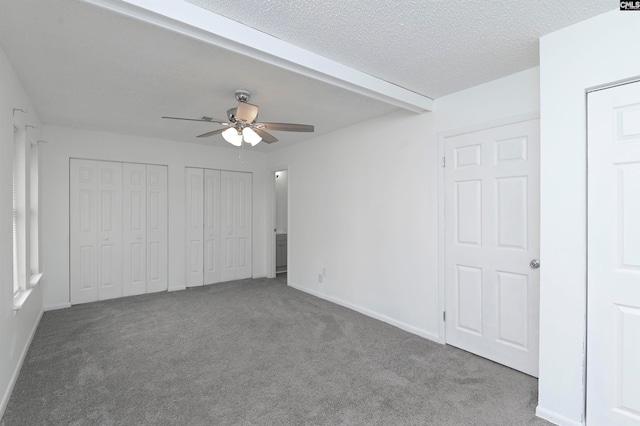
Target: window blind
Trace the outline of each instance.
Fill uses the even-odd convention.
[[[12,238],[13,242],[12,249],[13,257],[12,261],[13,279],[13,290],[15,296],[20,290],[18,259],[17,223],[18,219],[17,206],[17,183],[18,173],[17,169],[18,165],[18,154],[16,134],[16,130],[14,127],[14,148],[12,168],[13,170],[12,195],[13,221],[13,234]]]

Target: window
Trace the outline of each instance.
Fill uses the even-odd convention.
[[[13,210],[13,230],[12,237],[13,241],[12,248],[13,258],[12,262],[13,278],[13,289],[14,297],[16,297],[22,288],[20,283],[18,257],[18,202],[17,198],[18,188],[18,176],[19,142],[18,138],[19,134],[18,129],[14,127],[14,141],[13,164],[12,163],[13,173],[12,204]]]
[[[14,126],[13,181],[13,259],[12,263],[13,275],[13,299],[14,311],[19,310],[22,306],[31,292],[33,286],[37,285],[42,275],[39,271],[39,218],[38,214],[39,174],[39,148],[38,143],[29,141],[27,130],[35,126]]]
[[[31,142],[29,172],[30,178],[29,205],[30,219],[29,229],[30,251],[30,284],[35,285],[39,279],[39,246],[39,189],[39,142]]]

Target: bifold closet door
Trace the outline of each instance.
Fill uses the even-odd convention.
[[[252,175],[248,173],[222,171],[221,176],[221,219],[222,255],[221,259],[222,265],[222,281],[251,278],[251,271],[252,230],[251,217],[251,207]]]
[[[70,237],[71,241],[70,254],[70,295],[72,303],[81,303],[108,299],[122,296],[122,163],[72,159],[70,163]]]
[[[186,233],[187,237],[186,247],[187,263],[187,286],[196,286],[221,282],[220,256],[220,170],[193,168],[186,168],[187,188],[187,209],[186,213],[187,225]]]
[[[146,232],[147,225],[146,215],[147,199],[146,176],[146,165],[126,163],[123,166],[123,217],[124,229],[123,236],[124,248],[123,252],[124,296],[144,294],[146,290],[147,278],[147,267],[146,263],[147,255]]]
[[[70,302],[75,304],[163,290],[167,290],[167,166],[71,159],[70,167]]]
[[[168,259],[168,237],[167,233],[168,225],[168,209],[167,196],[168,170],[166,166],[146,165],[147,187],[147,283],[146,293],[164,291],[168,289],[167,263]]]
[[[78,160],[72,159],[70,163],[70,236],[71,240],[70,255],[70,290],[72,303],[83,303],[97,300],[97,220],[97,161]]]
[[[251,251],[252,247],[251,226],[251,193],[252,177],[250,173],[234,172],[195,168],[186,168],[186,251],[187,287],[197,286],[251,277]]]
[[[203,252],[203,243],[204,235],[203,231],[204,173],[204,169],[194,168],[186,168],[186,251],[187,287],[200,286],[204,285]]]
[[[221,235],[220,226],[220,188],[221,172],[217,170],[204,169],[204,174],[204,273],[204,284],[213,284],[221,281],[220,258],[220,239]]]
[[[103,300],[122,297],[123,293],[122,258],[122,163],[110,162],[97,162],[97,173],[98,195],[97,199],[98,227],[98,300]]]

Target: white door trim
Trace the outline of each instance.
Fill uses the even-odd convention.
[[[438,133],[438,154],[437,158],[438,178],[438,275],[439,301],[439,313],[438,334],[437,343],[446,344],[446,329],[444,315],[446,308],[445,258],[445,169],[443,161],[445,154],[445,145],[447,138],[464,134],[531,120],[540,118],[540,111],[533,111],[531,112],[489,122],[472,125],[450,130],[443,131]]]
[[[276,228],[276,210],[275,173],[279,171],[287,171],[288,186],[287,187],[287,224],[288,236],[290,233],[289,210],[291,189],[290,191],[290,174],[288,165],[284,165],[280,167],[271,167],[267,173],[267,215],[268,235],[266,239],[266,255],[268,263],[267,270],[267,278],[276,278],[276,252],[275,248],[276,240],[275,232],[271,230]],[[287,250],[287,265],[289,265],[289,253]]]
[[[601,364],[616,357],[613,354],[596,350],[597,344],[602,342],[603,338],[602,334],[598,335],[598,331],[594,332],[593,322],[597,320],[603,320],[608,317],[602,311],[601,299],[607,300],[607,303],[616,304],[616,298],[619,308],[623,297],[618,293],[612,290],[609,295],[598,293],[598,288],[593,285],[593,277],[602,279],[605,274],[602,273],[603,263],[607,266],[607,259],[601,260],[603,252],[598,252],[598,244],[594,244],[592,238],[599,242],[597,232],[592,233],[593,229],[590,223],[594,216],[598,217],[598,208],[594,204],[593,195],[603,195],[603,189],[593,182],[594,173],[602,172],[606,175],[606,168],[602,166],[602,160],[593,158],[593,150],[597,153],[596,142],[604,137],[602,133],[606,133],[617,127],[615,123],[604,132],[599,131],[597,125],[592,129],[592,125],[599,122],[599,118],[603,116],[602,110],[598,116],[599,99],[589,97],[594,93],[605,90],[615,90],[623,86],[634,84],[640,84],[640,78],[636,77],[628,79],[601,85],[586,90],[586,112],[585,116],[586,128],[586,148],[587,174],[585,178],[585,195],[588,202],[586,206],[586,260],[585,264],[586,270],[586,279],[585,286],[586,290],[585,327],[584,333],[585,349],[583,356],[583,386],[584,406],[583,419],[588,424],[594,421],[601,421],[607,409],[621,414],[620,407],[613,409],[614,402],[619,403],[618,398],[623,398],[620,392],[616,398],[612,395],[620,391],[616,390],[607,394],[606,392],[598,394],[603,388],[611,391],[610,387],[620,379],[616,377],[609,382],[603,380],[602,369],[598,370],[594,365]],[[630,161],[626,165],[633,164],[627,156],[621,156],[614,147],[605,156],[608,160],[607,165],[625,165],[620,159],[624,157],[624,162]],[[617,416],[616,420],[628,424],[640,424],[636,412],[626,419]],[[627,99],[621,104],[614,105],[614,109],[622,108],[630,101]],[[590,267],[590,260],[598,259],[595,269]],[[604,401],[601,405],[595,404],[590,406],[589,402],[594,403],[594,397],[600,402]],[[625,300],[625,304],[629,302],[629,307],[637,308],[633,302]],[[612,140],[607,139],[605,142],[615,143],[615,136],[610,136]],[[612,416],[605,420],[614,420]],[[589,359],[598,361],[590,363]],[[609,261],[609,269],[613,262]],[[591,402],[588,394],[592,394]],[[600,154],[606,151],[601,149]],[[622,368],[619,364],[616,368]],[[610,114],[611,110],[605,111]],[[605,249],[610,246],[604,245]],[[622,338],[620,333],[618,339]],[[606,93],[601,95],[606,97]],[[595,239],[592,234],[596,234]],[[599,321],[598,325],[603,324]],[[592,375],[590,380],[590,371]],[[596,189],[592,189],[595,185]],[[591,336],[589,332],[591,328]]]

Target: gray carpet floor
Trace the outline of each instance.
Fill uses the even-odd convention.
[[[537,399],[537,379],[452,347],[437,344],[355,312],[287,287],[281,279],[243,280],[176,292],[146,295],[81,305],[45,313],[36,333],[1,424],[5,426],[24,425],[510,425],[549,425],[533,415]]]

